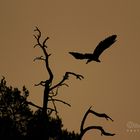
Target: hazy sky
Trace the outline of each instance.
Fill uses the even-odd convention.
[[[140,125],[140,110],[138,109],[140,105],[139,98],[140,100],[140,61],[140,40],[140,0],[66,0],[0,0],[0,74],[5,76],[9,84],[20,88],[21,89],[24,84],[30,91],[30,100],[39,105],[42,105],[42,87],[33,87],[38,81],[47,79],[47,74],[43,63],[39,62],[33,62],[34,57],[41,55],[41,51],[37,48],[33,49],[33,45],[36,43],[33,37],[34,32],[33,31],[35,26],[38,26],[42,32],[43,37],[49,36],[51,40],[48,40],[48,52],[52,54],[50,58],[50,65],[55,76],[54,83],[58,82],[63,76],[66,71],[72,71],[83,75],[86,79],[80,81],[72,77],[67,81],[70,87],[62,87],[59,91],[59,97],[72,105],[71,109],[61,104],[58,105],[59,113],[63,120],[64,128],[68,128],[68,130],[74,130],[79,133],[80,122],[85,111],[92,105],[94,110],[98,112],[104,112],[112,117],[116,121],[112,122],[90,116],[87,121],[87,125],[91,124],[103,125],[104,129],[117,134],[115,137],[101,137],[98,131],[91,131],[84,136],[83,140],[91,140],[95,139],[102,140],[135,140],[140,138],[140,127],[136,129],[132,128],[132,133],[127,125],[130,121]],[[68,54],[69,51],[92,52],[98,43],[111,34],[118,34],[117,42],[102,55],[101,58],[102,63],[91,62],[87,66],[84,61],[80,61],[76,60]]]

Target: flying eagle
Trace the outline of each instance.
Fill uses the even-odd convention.
[[[76,52],[69,52],[71,55],[77,59],[87,59],[87,60],[86,64],[92,61],[101,62],[99,59],[99,57],[105,49],[109,48],[116,40],[117,35],[112,35],[108,37],[103,40],[98,44],[93,53],[86,53],[84,54]]]

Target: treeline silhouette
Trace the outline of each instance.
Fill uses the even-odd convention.
[[[33,61],[39,60],[44,61],[48,77],[43,81],[41,81],[37,84],[34,85],[43,87],[44,91],[43,96],[43,103],[41,107],[28,100],[29,92],[24,85],[22,90],[20,90],[11,86],[7,86],[7,83],[4,76],[0,82],[0,139],[4,139],[8,137],[13,137],[38,138],[46,140],[81,140],[84,134],[91,129],[95,129],[100,131],[101,135],[108,136],[114,136],[114,133],[106,132],[102,126],[95,126],[93,125],[85,127],[84,126],[86,120],[88,115],[91,114],[100,117],[113,121],[113,119],[104,113],[98,113],[92,110],[91,107],[86,111],[81,122],[80,131],[79,133],[71,132],[63,128],[62,120],[59,115],[59,112],[57,108],[56,102],[61,103],[69,107],[72,107],[69,103],[57,98],[59,92],[59,88],[63,86],[69,86],[66,82],[70,76],[74,76],[77,79],[81,80],[84,78],[82,75],[67,71],[59,82],[54,85],[53,83],[54,75],[51,68],[49,64],[49,59],[51,55],[48,53],[47,48],[48,48],[47,43],[49,37],[47,37],[42,41],[41,37],[42,37],[41,31],[36,27],[34,31],[37,33],[34,36],[37,43],[34,46],[34,48],[38,48],[42,50],[43,56],[36,57]],[[36,111],[32,111],[31,105],[37,108]],[[50,108],[49,103],[53,104]]]
[[[27,101],[28,95],[29,97],[29,91],[24,86],[21,92],[18,88],[14,88],[11,86],[7,86],[4,76],[1,80],[0,85],[0,139],[4,138],[2,139],[13,137],[28,137],[33,138],[37,136],[38,137],[43,138],[47,137],[48,134],[50,138],[60,140],[77,140],[79,135],[73,131],[74,132],[70,132],[65,129],[62,129],[63,126],[62,121],[60,118],[56,118],[50,117],[49,118],[48,124],[43,124],[42,121],[42,110],[40,109],[34,112],[30,107],[28,103],[32,103]],[[43,130],[48,128],[50,133],[46,133],[46,137],[43,132]]]

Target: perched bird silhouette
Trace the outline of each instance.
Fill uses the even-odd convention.
[[[110,47],[116,40],[117,35],[112,35],[108,37],[101,41],[96,47],[93,53],[86,53],[84,54],[76,52],[69,52],[71,55],[77,59],[82,59],[80,60],[84,59],[88,59],[87,60],[86,64],[92,61],[101,62],[99,59],[99,58],[103,51]]]

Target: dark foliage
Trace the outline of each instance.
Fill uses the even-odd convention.
[[[77,140],[79,135],[74,133],[75,132],[70,132],[66,130],[63,130],[63,126],[62,121],[59,117],[55,118],[49,116],[48,122],[44,123],[44,119],[42,117],[42,110],[40,109],[34,112],[31,110],[28,103],[32,103],[27,101],[27,98],[29,94],[29,91],[24,86],[21,92],[18,88],[9,87],[6,85],[6,81],[4,77],[0,83],[0,138],[3,139],[11,137],[27,137],[32,138],[39,137],[45,139],[48,137],[53,140]]]
[[[21,92],[18,88],[8,87],[6,84],[6,82],[4,78],[1,80],[0,87],[0,120],[2,125],[0,125],[1,129],[0,130],[0,135],[2,136],[8,134],[9,136],[14,135],[26,135],[27,128],[26,127],[28,121],[32,115],[32,111],[31,110],[26,102],[27,98],[29,94],[28,90],[24,86]]]
[[[37,110],[34,114],[34,116],[30,121],[28,125],[28,137],[37,137],[44,138],[44,140],[47,136],[48,137],[46,132],[44,136],[43,130],[44,132],[44,128],[46,126],[45,130],[48,131],[49,135],[49,139],[56,140],[78,140],[79,136],[79,134],[77,134],[73,131],[74,132],[70,132],[65,129],[61,128],[63,127],[62,121],[59,117],[57,118],[49,117],[49,123],[43,124],[42,121],[43,123],[42,114],[41,116],[42,112],[41,110]],[[47,130],[46,129],[49,129]]]

